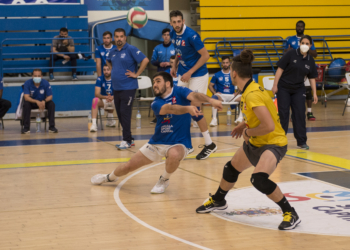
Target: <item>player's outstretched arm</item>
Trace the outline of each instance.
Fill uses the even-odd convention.
[[[186,106],[176,105],[167,104],[163,105],[159,113],[161,115],[172,114],[176,115],[180,115],[188,113],[192,115],[190,116],[194,116],[198,117],[199,115],[203,115],[201,111],[196,108],[198,107],[190,106]]]
[[[191,92],[187,97],[187,99],[191,101],[193,103],[201,103],[199,104],[206,103],[210,103],[214,108],[219,110],[220,112],[222,109],[222,102],[218,100],[211,98],[201,93],[195,92]]]

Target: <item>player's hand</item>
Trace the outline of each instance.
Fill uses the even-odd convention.
[[[240,123],[232,130],[231,134],[233,138],[237,139],[241,137],[243,132],[246,127],[245,123],[244,121]]]
[[[218,109],[216,110],[221,111],[223,109],[222,102],[218,100],[214,99],[210,99],[210,102],[213,108]]]
[[[173,78],[176,78],[177,77],[176,73],[177,71],[177,67],[173,67],[173,69],[172,67],[170,73]]]
[[[71,58],[67,55],[65,55],[63,56],[65,60],[69,61],[70,59]]]
[[[188,82],[190,79],[192,74],[188,72],[186,72],[186,73],[182,75],[180,80],[183,82]]]
[[[272,91],[274,95],[278,92],[278,88],[277,85],[274,85],[271,90]]]
[[[124,74],[131,78],[137,78],[138,77],[135,72],[131,72],[130,70],[127,70],[127,73]]]
[[[199,117],[197,116],[203,115],[202,111],[200,110],[198,110],[198,108],[194,106],[188,106],[188,113],[192,116]]]
[[[315,92],[313,96],[314,99],[313,104],[317,104],[318,100],[317,94]]]
[[[162,62],[158,65],[161,67],[165,67],[164,62]]]
[[[40,111],[43,111],[45,108],[45,101],[37,101],[37,104]]]
[[[244,129],[242,135],[243,133],[243,137],[244,139],[246,144],[248,144],[250,136],[249,138],[246,134],[246,132],[247,128]]]
[[[107,102],[112,102],[114,98],[114,96],[108,95],[107,98]]]

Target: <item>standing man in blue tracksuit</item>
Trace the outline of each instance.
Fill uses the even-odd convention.
[[[170,29],[167,28],[162,30],[162,37],[164,41],[163,43],[158,45],[154,48],[151,60],[152,65],[157,66],[157,70],[158,72],[163,71],[167,71],[165,70],[170,69],[170,65],[169,61],[171,56],[175,55],[175,50],[174,46],[170,41]]]

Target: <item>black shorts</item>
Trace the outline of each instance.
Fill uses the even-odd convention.
[[[283,147],[275,145],[267,145],[260,147],[256,147],[249,142],[248,141],[248,146],[244,141],[243,144],[243,149],[247,157],[253,166],[256,166],[258,163],[262,154],[267,150],[271,151],[275,156],[277,160],[276,166],[279,163],[285,155],[287,151],[287,145],[283,146]]]
[[[312,90],[311,86],[306,86],[306,100],[312,100],[313,99]]]

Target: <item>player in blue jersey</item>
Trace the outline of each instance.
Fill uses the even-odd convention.
[[[305,22],[301,20],[299,21],[298,21],[296,25],[296,29],[297,35],[288,38],[285,48],[285,53],[290,50],[293,49],[298,49],[300,44],[300,40],[301,38],[304,34],[305,28]],[[307,112],[307,116],[308,120],[313,121],[316,119],[313,114],[312,111],[312,97],[313,99],[312,91],[309,79],[307,78],[306,78],[304,83],[306,88],[306,94]],[[312,57],[316,58],[317,56],[317,52],[313,42],[311,47],[308,52]]]
[[[93,98],[92,105],[91,113],[92,119],[92,124],[90,128],[90,132],[97,132],[97,125],[96,120],[98,113],[98,108],[104,108],[107,112],[107,120],[106,127],[115,127],[116,122],[113,118],[113,112],[115,108],[114,101],[113,90],[111,76],[111,70],[108,65],[104,65],[103,70],[103,76],[97,78],[95,86],[95,98]]]
[[[239,102],[241,97],[238,90],[235,94],[235,88],[232,84],[230,73],[230,61],[229,56],[222,56],[222,70],[216,73],[212,78],[209,85],[209,89],[213,94],[212,98],[217,99],[223,102]],[[212,120],[210,124],[211,127],[214,127],[218,125],[217,120],[217,110],[212,106]],[[243,116],[241,111],[239,116],[235,122],[237,124],[243,121]]]
[[[171,74],[174,78],[178,76],[178,86],[183,86],[187,87],[193,91],[204,94],[207,94],[209,76],[207,66],[206,68],[206,63],[210,56],[203,43],[198,33],[186,26],[181,11],[175,10],[170,13],[170,24],[172,25],[173,29],[170,34],[171,40],[175,47],[176,54],[175,65],[171,70]],[[212,142],[205,118],[194,118],[194,126],[198,125],[205,140],[205,144],[202,151],[196,157],[197,160],[203,160],[209,157],[211,153],[215,152],[217,150],[217,146]]]
[[[116,181],[118,177],[128,174],[130,172],[142,167],[155,161],[161,161],[164,156],[166,159],[165,170],[150,193],[163,193],[169,184],[169,179],[171,175],[178,167],[180,163],[188,154],[188,148],[192,148],[190,129],[191,117],[198,117],[202,116],[202,112],[190,103],[203,103],[208,102],[221,111],[222,105],[220,101],[210,98],[202,93],[193,92],[189,89],[184,87],[174,86],[172,76],[165,72],[158,72],[153,78],[153,88],[156,98],[152,104],[152,108],[157,117],[157,123],[154,134],[148,143],[147,143],[126,163],[118,166],[114,171],[109,174],[97,174],[91,178],[92,184],[99,185],[103,183]]]
[[[112,49],[116,48],[116,46],[112,44],[112,33],[108,31],[107,31],[103,33],[103,44],[97,47],[95,51],[96,67],[98,77],[102,76],[103,70],[104,65],[106,65],[106,59],[109,53]]]

